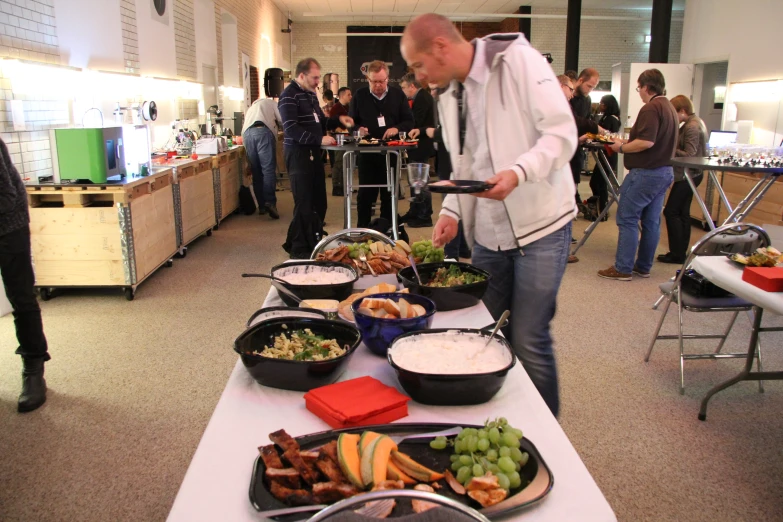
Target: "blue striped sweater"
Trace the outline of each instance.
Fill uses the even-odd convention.
[[[284,142],[284,147],[320,147],[324,135],[327,130],[333,130],[339,126],[339,118],[330,119],[325,116],[318,102],[317,95],[313,92],[304,90],[296,81],[292,81],[284,90],[279,100],[278,105],[283,124]]]

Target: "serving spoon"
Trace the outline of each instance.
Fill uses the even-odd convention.
[[[242,276],[244,278],[266,278],[278,283],[280,284],[274,287],[281,293],[285,294],[296,302],[301,304],[302,299],[289,290],[284,286],[286,283],[285,281],[270,274],[265,274],[243,273]]]
[[[417,268],[416,263],[412,254],[409,254],[408,259],[420,286],[423,286],[423,284],[418,271]]]
[[[482,352],[490,343],[496,334],[497,332],[506,321],[510,314],[510,310],[505,310],[498,321],[491,333],[486,343],[478,353]]]

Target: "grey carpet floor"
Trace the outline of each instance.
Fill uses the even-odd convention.
[[[138,288],[136,300],[128,303],[118,291],[83,290],[64,292],[41,306],[53,360],[47,365],[48,401],[39,411],[24,415],[16,414],[21,362],[13,353],[15,342],[11,316],[0,319],[0,519],[7,521],[50,521],[163,520],[168,513],[190,460],[237,358],[230,345],[251,313],[260,307],[269,286],[264,280],[243,280],[238,275],[245,271],[265,271],[286,258],[281,248],[292,207],[290,193],[279,193],[282,220],[274,222],[265,216],[232,216],[211,236],[193,242],[186,257],[157,272]],[[659,313],[649,307],[658,296],[657,283],[671,276],[673,266],[656,264],[651,279],[625,283],[598,279],[595,272],[612,264],[617,230],[612,220],[601,225],[578,254],[582,261],[567,267],[554,326],[562,396],[561,424],[621,521],[694,521],[783,520],[780,490],[783,462],[780,444],[783,431],[783,384],[767,382],[765,394],[758,394],[755,383],[740,383],[712,400],[707,423],[696,420],[700,399],[710,387],[738,372],[741,361],[697,361],[686,364],[686,395],[678,394],[678,358],[674,341],[658,345],[649,364],[642,359]],[[783,368],[781,334],[769,334],[762,340],[768,369]],[[687,316],[687,323],[700,332],[722,327],[727,317],[718,313]],[[741,318],[725,349],[744,351],[750,328],[747,318]],[[340,199],[329,197],[328,231],[341,229]],[[431,229],[411,230],[412,240],[428,237]],[[578,238],[588,223],[580,219],[574,230]],[[781,325],[780,318],[770,317],[766,323]],[[659,251],[665,251],[665,234]]]

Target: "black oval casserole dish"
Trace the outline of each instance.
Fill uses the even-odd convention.
[[[280,283],[276,281],[272,281],[273,286],[283,285],[301,299],[331,299],[342,301],[348,298],[352,293],[354,284],[360,276],[356,269],[348,265],[336,262],[303,260],[299,261],[284,263],[274,266],[271,270],[271,275],[279,278],[293,272],[313,273],[318,272],[341,272],[349,276],[350,280],[346,282],[334,284],[323,284],[303,285],[288,283]],[[297,302],[280,291],[280,296],[287,306],[298,306]]]
[[[448,333],[463,334],[474,334],[489,340],[490,334],[486,331],[474,329],[449,329],[434,329],[408,333],[397,337],[389,348],[387,357],[390,364],[396,372],[399,382],[407,394],[417,402],[430,405],[472,405],[486,403],[501,389],[509,371],[516,363],[516,358],[507,340],[498,334],[493,339],[507,349],[511,359],[510,363],[502,369],[487,373],[467,374],[444,374],[422,373],[402,368],[393,361],[394,346],[406,338]]]
[[[289,390],[305,391],[335,382],[343,372],[348,361],[361,343],[361,333],[354,325],[340,321],[310,318],[278,317],[261,322],[247,329],[235,340],[234,347],[248,371],[260,385]],[[299,361],[271,358],[253,354],[254,351],[262,352],[265,345],[273,346],[275,337],[283,333],[289,334],[295,330],[301,330],[309,327],[313,334],[336,340],[341,347],[348,347],[346,353],[339,357],[322,361]]]
[[[466,308],[478,304],[488,287],[491,277],[490,273],[467,263],[444,261],[445,262],[417,264],[417,268],[423,284],[419,285],[412,267],[407,267],[399,271],[397,275],[398,280],[412,293],[424,296],[435,302],[438,311],[446,311]],[[433,277],[439,268],[448,268],[455,264],[463,272],[484,276],[486,280],[472,284],[448,287],[433,287],[425,286]]]

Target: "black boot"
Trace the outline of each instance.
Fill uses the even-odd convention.
[[[18,412],[28,412],[36,409],[43,405],[46,400],[46,385],[44,377],[44,361],[41,357],[34,359],[23,359],[23,376],[22,390],[18,402]]]

